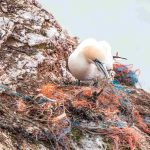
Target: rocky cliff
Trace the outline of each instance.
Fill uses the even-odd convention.
[[[68,56],[77,45],[78,42],[76,37],[72,37],[58,24],[53,15],[43,9],[37,1],[33,0],[0,0],[0,133],[0,149],[13,150],[22,149],[20,150],[31,149],[35,150],[58,149],[83,149],[87,150],[94,149],[99,149],[103,150],[108,149],[139,149],[146,150],[150,149],[150,128],[150,94],[141,89],[115,84],[107,84],[104,82],[103,86],[97,87],[85,85],[77,86],[74,83],[75,79],[69,72],[67,68],[67,60]]]

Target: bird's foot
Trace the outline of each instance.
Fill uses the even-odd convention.
[[[81,85],[80,80],[76,80],[76,85],[79,86]]]

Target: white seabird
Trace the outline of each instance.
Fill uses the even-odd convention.
[[[99,42],[94,39],[86,39],[78,45],[78,46],[70,56],[69,55],[68,61],[68,65],[69,69],[73,76],[80,80],[93,80],[101,78],[106,78],[110,79],[110,75],[108,71],[113,70],[113,57],[111,53],[111,46],[105,41],[101,41]]]

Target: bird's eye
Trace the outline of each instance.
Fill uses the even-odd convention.
[[[115,72],[113,71],[111,71],[110,74],[111,77],[114,77],[115,76]]]
[[[111,69],[108,70],[110,76],[113,77],[115,76],[115,72]]]

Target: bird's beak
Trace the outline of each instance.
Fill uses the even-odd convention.
[[[105,64],[96,59],[95,58],[94,62],[97,67],[99,71],[102,71],[105,77],[108,78],[109,78],[109,75],[107,70]]]

